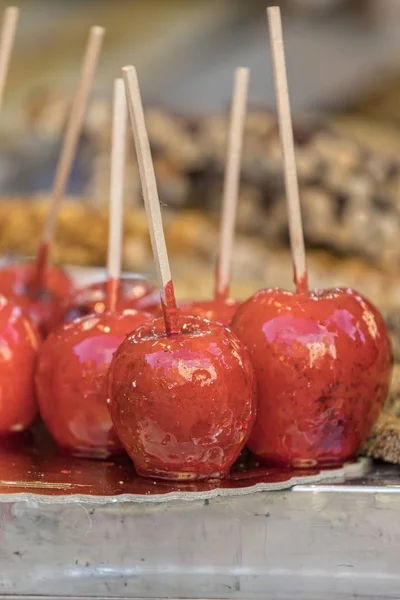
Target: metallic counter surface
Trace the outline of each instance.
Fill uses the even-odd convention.
[[[88,501],[64,504],[41,503],[33,500],[2,502],[0,508],[0,597],[38,597],[189,598],[244,598],[314,600],[348,598],[400,598],[399,560],[400,556],[400,469],[376,464],[369,475],[346,483],[297,486],[290,492],[266,492],[244,497],[220,498],[205,501],[141,504],[113,502],[99,506]]]

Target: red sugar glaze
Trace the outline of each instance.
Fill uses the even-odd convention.
[[[107,281],[103,281],[79,289],[73,294],[64,299],[55,314],[54,327],[62,322],[69,322],[77,318],[93,314],[102,314],[106,312],[107,297]],[[151,308],[156,306],[160,310],[160,295],[158,291],[155,295],[153,288],[146,279],[139,277],[132,277],[130,278],[122,278],[120,282],[118,298],[116,304],[116,310],[120,312],[126,309],[134,309],[140,311],[151,312]]]
[[[216,321],[224,325],[229,326],[235,313],[241,302],[228,298],[219,297],[211,300],[195,301],[184,301],[178,304],[183,313],[190,315],[202,317],[212,321]]]
[[[166,335],[163,318],[153,319],[139,328],[123,342],[115,354],[109,372],[109,391],[111,416],[117,433],[140,475],[171,480],[192,480],[225,477],[246,443],[254,422],[256,406],[256,387],[254,374],[247,350],[231,331],[222,325],[194,317],[185,316],[177,313],[178,334]]]
[[[248,347],[257,378],[259,398],[257,419],[248,446],[257,457],[269,463],[287,466],[327,465],[344,461],[353,457],[369,433],[387,396],[392,370],[392,353],[388,333],[382,317],[375,307],[355,290],[338,288],[327,290],[318,290],[302,295],[277,289],[262,290],[254,295],[239,308],[232,322],[232,329]]]
[[[107,372],[113,354],[128,333],[134,330],[151,316],[131,309],[120,313],[87,316],[58,328],[49,335],[42,347],[35,379],[39,405],[41,416],[54,440],[60,447],[77,456],[104,458],[122,451],[121,445],[113,429],[107,405]]]
[[[49,263],[49,244],[46,242],[41,242],[39,246],[38,252],[36,257],[35,266],[32,278],[30,282],[30,289],[31,293],[38,293],[41,289],[46,287],[45,284],[45,276],[47,267]]]
[[[106,309],[105,312],[116,312],[117,308],[116,308],[118,300],[120,293],[120,279],[116,278],[108,277],[106,283],[106,300],[105,305]]]
[[[297,293],[300,294],[308,294],[309,291],[308,286],[308,278],[306,273],[301,277],[297,277],[297,275],[295,271],[295,267],[293,266],[295,274],[294,278],[294,282],[296,286]]]
[[[35,329],[24,315],[20,307],[0,295],[0,435],[23,431],[29,427],[37,415],[37,408],[34,391],[34,375],[40,339]]]
[[[8,297],[12,298],[21,305],[27,314],[39,329],[43,336],[47,334],[53,321],[54,316],[54,312],[60,301],[72,292],[74,288],[71,280],[68,276],[60,267],[52,266],[47,267],[45,273],[45,289],[36,291],[30,289],[35,273],[35,263],[25,263],[12,266],[8,266],[0,270],[0,293]]]
[[[164,316],[165,332],[168,334],[175,333],[179,333],[179,315],[174,290],[173,282],[170,279],[167,283],[164,289],[164,293],[165,301],[161,296],[161,303],[163,318]]]

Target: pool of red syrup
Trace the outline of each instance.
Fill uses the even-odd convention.
[[[246,451],[237,462],[229,476],[223,480],[213,480],[193,482],[172,482],[142,478],[136,475],[131,461],[125,456],[105,461],[75,458],[59,453],[41,424],[35,426],[34,431],[16,435],[0,440],[0,494],[26,493],[55,496],[82,495],[105,496],[118,496],[124,494],[130,494],[150,496],[175,492],[203,492],[221,488],[234,490],[252,487],[257,484],[282,483],[294,477],[317,475],[322,469],[289,469],[259,466]]]

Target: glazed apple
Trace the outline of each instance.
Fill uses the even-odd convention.
[[[39,347],[40,339],[35,329],[24,315],[20,307],[4,297],[0,295],[0,434],[4,435],[25,430],[30,426],[37,414],[37,406],[34,391],[34,373]]]
[[[224,325],[229,326],[236,311],[240,304],[240,302],[230,298],[220,297],[213,298],[215,299],[200,301],[182,301],[179,305],[183,313],[190,315],[202,317],[212,321],[216,321]]]
[[[261,290],[240,306],[232,322],[232,329],[248,348],[256,375],[259,395],[257,419],[247,446],[259,459],[271,464],[300,467],[340,463],[353,457],[367,436],[387,396],[392,370],[392,355],[389,337],[384,321],[377,309],[366,299],[354,290],[337,288],[328,290],[315,290],[304,294],[275,289]]]
[[[133,461],[139,475],[172,480],[191,480],[224,477],[246,443],[254,422],[256,405],[256,387],[253,369],[246,349],[231,331],[221,324],[176,313],[175,318],[176,333],[167,335],[163,318],[155,319],[146,323],[125,339],[115,354],[109,372],[109,395],[111,416],[117,434]]]
[[[103,314],[107,308],[107,281],[92,284],[78,290],[74,293],[63,300],[55,313],[54,326],[62,322],[66,323],[80,317],[86,316],[90,314]],[[142,310],[146,312],[151,312],[155,308],[159,309],[160,305],[160,295],[158,291],[156,292],[147,280],[141,277],[120,278],[116,306],[116,310],[120,312],[127,309],[131,309]]]
[[[61,301],[73,291],[74,287],[72,281],[68,276],[60,267],[50,266],[46,267],[44,285],[42,289],[36,289],[32,286],[35,273],[35,263],[26,263],[7,266],[0,271],[0,293],[13,299],[22,306],[24,310],[34,323],[39,329],[44,337],[51,328],[54,317],[54,312]]]
[[[114,431],[107,405],[107,371],[113,355],[127,334],[135,329],[151,316],[131,309],[120,313],[108,313],[83,317],[61,327],[52,332],[44,343],[41,351],[35,380],[41,416],[54,440],[61,448],[76,456],[104,458],[122,451],[121,445]]]

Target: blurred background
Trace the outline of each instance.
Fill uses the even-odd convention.
[[[134,63],[138,68],[163,208],[168,244],[180,295],[211,295],[229,108],[234,67],[251,67],[249,113],[246,128],[241,189],[234,260],[233,294],[243,297],[264,285],[292,286],[292,280],[280,151],[274,110],[275,104],[264,0],[20,0],[21,15],[0,120],[0,251],[29,255],[35,252],[65,123],[77,79],[89,26],[96,24],[106,27],[105,41],[80,147],[60,220],[53,260],[89,266],[104,265],[106,251],[110,132],[110,102],[112,82],[124,64]],[[312,285],[349,285],[362,289],[385,310],[396,308],[400,289],[400,0],[287,0],[277,3],[282,7],[290,92],[294,117],[298,167]],[[126,178],[126,232],[124,246],[125,268],[151,272],[152,263],[134,153],[131,143]],[[8,4],[0,1],[0,12]]]
[[[182,111],[218,110],[227,103],[233,68],[242,64],[252,68],[251,103],[265,106],[274,104],[265,13],[266,0],[50,0],[20,0],[22,14],[8,87],[6,113],[15,116],[34,87],[51,85],[72,92],[87,30],[94,23],[105,26],[107,31],[104,53],[96,83],[96,92],[109,93],[110,81],[119,71],[121,64],[134,62],[139,70],[144,94],[148,101]],[[279,3],[284,12],[285,24],[285,38],[293,111],[340,107],[355,99],[398,65],[400,42],[398,34],[400,8],[398,0],[287,0]],[[0,10],[8,3],[1,1]]]

